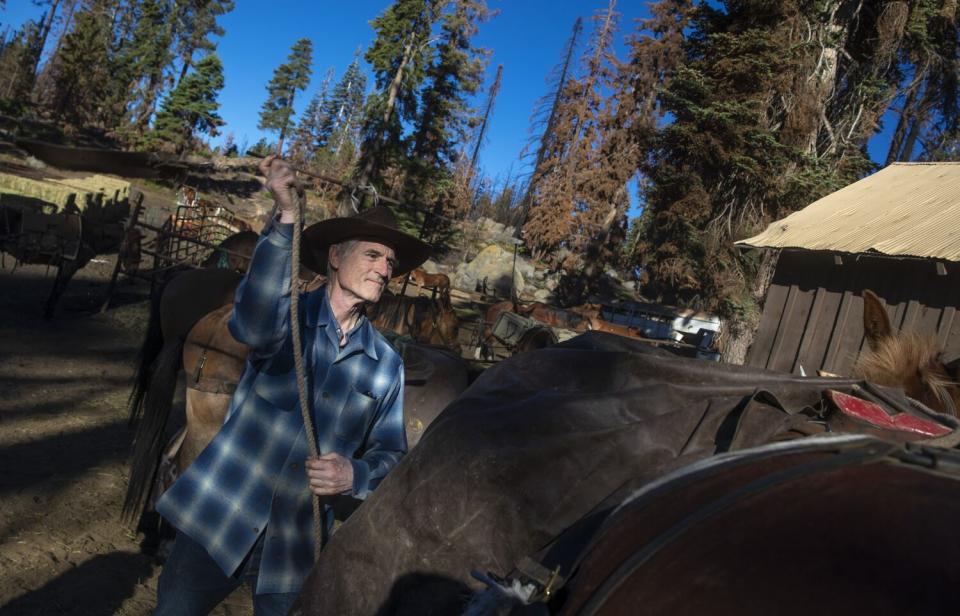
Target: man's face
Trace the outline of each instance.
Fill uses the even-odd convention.
[[[331,247],[329,259],[336,272],[337,286],[349,297],[372,303],[378,301],[396,266],[396,257],[393,249],[386,245],[372,241],[359,240],[345,250],[342,245]]]

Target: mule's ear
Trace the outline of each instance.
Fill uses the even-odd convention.
[[[894,335],[888,314],[883,304],[876,294],[869,290],[864,290],[863,294],[864,308],[863,316],[864,322],[864,332],[871,350],[876,351],[884,338]]]

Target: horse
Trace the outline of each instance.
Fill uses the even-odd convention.
[[[242,276],[230,270],[192,270],[175,277],[164,289],[150,319],[129,404],[131,422],[136,424],[129,483],[122,513],[129,520],[139,514],[143,518],[140,527],[148,536],[147,544],[154,539],[151,525],[160,524],[154,514],[144,515],[165,487],[192,462],[222,426],[230,400],[242,373],[248,349],[233,338],[227,327],[235,289]],[[415,446],[424,430],[447,404],[467,386],[467,365],[456,355],[446,350],[417,344],[404,344],[398,349],[405,361],[404,412],[408,446]],[[187,377],[185,420],[179,421],[172,417],[174,391],[181,368]]]
[[[878,296],[869,289],[863,292],[864,308],[863,321],[868,350],[856,362],[853,369],[855,375],[880,385],[902,388],[908,396],[939,412],[947,412],[957,417],[960,406],[960,385],[956,368],[949,368],[943,361],[936,340],[931,336],[926,336],[913,332],[896,332],[893,328],[888,314]]]
[[[590,331],[558,345],[512,357],[488,369],[431,424],[421,442],[331,540],[309,576],[291,613],[461,614],[471,593],[489,583],[544,600],[537,613],[628,614],[645,605],[669,606],[673,611],[709,610],[712,604],[727,613],[809,613],[833,604],[854,605],[857,598],[888,613],[908,612],[911,597],[934,613],[956,603],[960,542],[944,540],[960,508],[960,473],[945,470],[958,455],[938,448],[960,444],[960,422],[947,416],[907,411],[915,420],[930,421],[948,434],[938,438],[851,421],[825,392],[860,392],[868,385],[856,378],[805,377],[680,357],[633,339]],[[801,580],[819,580],[822,571],[829,572],[821,587],[801,589]],[[916,555],[913,544],[935,550],[936,559]]]
[[[248,229],[236,233],[223,240],[211,254],[201,263],[201,267],[227,269],[241,273],[247,272],[253,252],[260,235]]]
[[[418,287],[417,295],[420,296],[424,288],[430,289],[432,292],[431,298],[435,298],[439,295],[441,299],[447,298],[446,301],[449,301],[450,287],[450,279],[446,274],[440,273],[431,274],[420,268],[416,268],[410,274],[410,280]]]
[[[376,328],[392,332],[400,336],[407,336],[420,343],[445,347],[459,354],[461,350],[459,342],[459,322],[448,296],[432,299],[421,297],[411,297],[385,292],[378,303],[366,307],[366,316]]]

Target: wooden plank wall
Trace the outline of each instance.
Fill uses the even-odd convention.
[[[955,313],[960,301],[960,263],[943,263],[944,275],[939,274],[936,262],[922,259],[898,259],[865,255],[837,255],[830,253],[790,250],[781,254],[775,276],[768,292],[760,325],[747,357],[747,365],[798,374],[802,366],[806,374],[813,375],[819,369],[847,376],[865,345],[862,319],[863,309],[862,290],[871,289],[884,301],[894,327],[937,336],[946,360],[960,357],[960,320]]]

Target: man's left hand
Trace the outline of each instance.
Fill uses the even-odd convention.
[[[316,458],[306,458],[305,467],[310,489],[314,494],[322,496],[342,494],[353,489],[353,465],[344,457],[335,453],[329,453]]]

